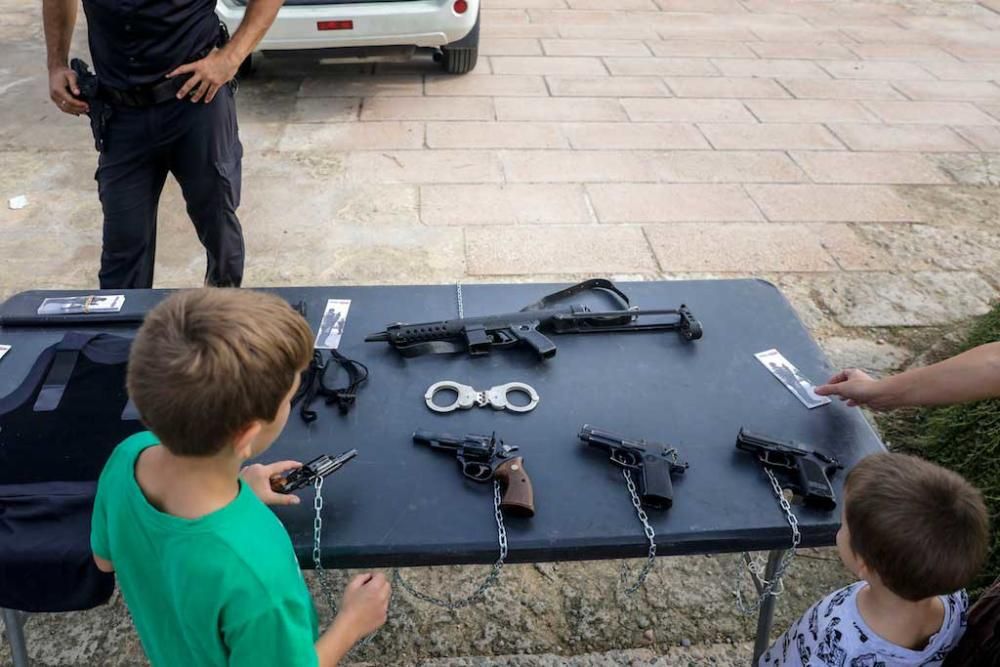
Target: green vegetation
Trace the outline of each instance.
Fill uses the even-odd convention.
[[[887,443],[896,451],[903,451],[921,456],[960,473],[982,491],[991,515],[993,537],[988,563],[969,592],[975,596],[1000,576],[1000,400],[988,400],[975,403],[937,408],[907,410],[888,413],[878,418],[879,426]],[[944,357],[989,342],[1000,340],[1000,305],[991,312],[975,321],[963,344],[956,349],[947,351]]]

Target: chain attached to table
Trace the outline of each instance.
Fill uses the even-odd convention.
[[[647,559],[641,569],[635,582],[624,590],[626,595],[632,595],[640,589],[644,584],[655,563],[656,554],[655,533],[642,506],[638,495],[636,486],[632,479],[630,470],[624,467],[622,472],[638,518],[643,525],[644,533],[649,543],[649,549]],[[623,586],[631,576],[627,566],[623,561],[620,571],[620,581]]]
[[[733,577],[733,592],[738,610],[745,615],[751,615],[757,612],[768,597],[779,597],[784,591],[783,578],[789,568],[801,539],[797,518],[792,511],[790,503],[785,496],[777,479],[770,469],[765,467],[764,471],[768,476],[781,508],[792,531],[792,546],[782,555],[772,580],[765,579],[765,565],[758,559],[751,557],[749,553],[743,552],[737,563]],[[742,577],[742,568],[739,561],[745,562],[747,570],[754,580],[758,590],[758,598],[749,604],[745,599],[739,584]]]
[[[442,598],[437,598],[416,590],[407,582],[401,576],[398,569],[393,570],[392,577],[392,585],[397,585],[418,599],[431,604],[451,610],[463,608],[475,603],[484,598],[485,594],[498,580],[508,553],[507,537],[500,505],[501,501],[501,490],[499,482],[494,479],[494,514],[498,532],[499,555],[488,575],[472,594],[459,600],[446,600]],[[456,294],[458,314],[459,318],[464,318],[464,306],[462,286],[460,282],[456,284]]]
[[[500,483],[494,479],[494,513],[498,531],[499,553],[498,559],[493,563],[491,571],[473,593],[466,597],[458,600],[448,600],[441,598],[437,598],[416,590],[400,576],[398,569],[393,571],[392,580],[394,585],[398,585],[416,598],[428,603],[451,610],[455,610],[466,607],[483,599],[486,593],[498,580],[508,553],[507,537],[500,505],[501,501],[501,494]]]
[[[315,491],[313,506],[315,511],[313,548],[312,555],[315,572],[321,591],[326,598],[332,616],[336,617],[338,608],[327,572],[322,566],[321,553],[321,540],[323,523],[322,516],[322,511],[324,504],[322,493],[324,478],[320,476],[315,479],[314,487]],[[377,633],[377,631],[367,636],[355,645],[351,650],[352,651],[367,645],[372,641]]]

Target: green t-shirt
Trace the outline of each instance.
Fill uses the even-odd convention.
[[[147,501],[134,476],[134,466],[141,451],[159,443],[154,434],[143,431],[125,440],[116,448],[101,474],[92,520],[91,545],[95,555],[113,562],[119,585],[147,655],[153,665],[167,667],[223,666],[317,666],[314,644],[319,632],[314,606],[297,563],[288,533],[274,515],[241,480],[237,497],[225,507],[193,521],[160,512]]]

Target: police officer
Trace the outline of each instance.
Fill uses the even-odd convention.
[[[88,24],[89,44],[99,83],[93,105],[104,104],[100,122],[92,122],[100,152],[96,177],[104,215],[100,286],[109,289],[152,287],[158,201],[168,172],[172,173],[181,187],[189,215],[207,254],[206,285],[239,286],[243,276],[244,250],[242,230],[235,212],[240,200],[242,146],[239,140],[233,89],[230,84],[243,60],[250,54],[272,23],[283,0],[249,0],[242,24],[228,43],[214,9],[216,0],[82,0]],[[51,100],[65,113],[78,115],[91,112],[91,104],[81,96],[81,85],[67,61],[79,0],[42,0]]]

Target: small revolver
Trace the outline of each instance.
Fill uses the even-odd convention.
[[[272,490],[278,493],[290,493],[315,483],[317,479],[324,478],[338,470],[357,455],[357,449],[352,449],[332,459],[327,455],[322,455],[312,460],[300,467],[271,477],[270,482]]]

